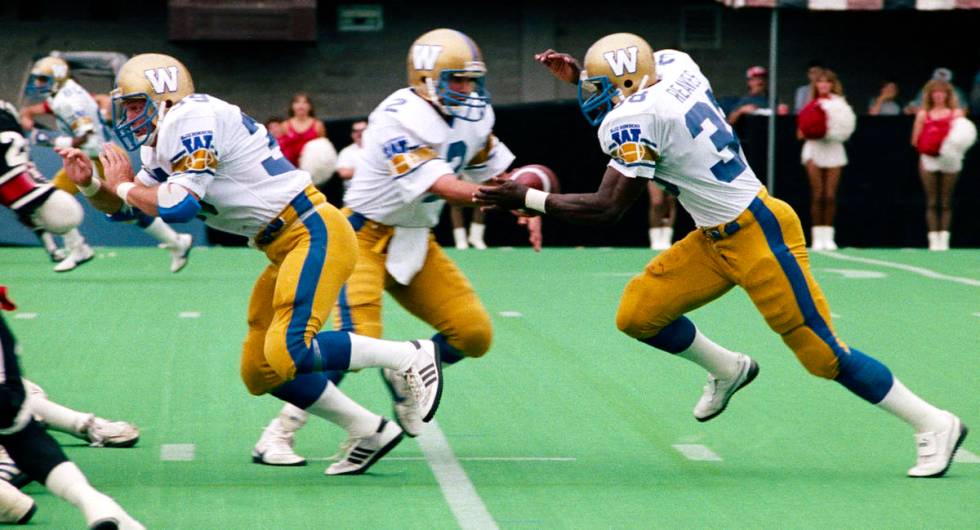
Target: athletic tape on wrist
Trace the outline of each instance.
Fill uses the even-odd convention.
[[[525,197],[525,206],[530,209],[543,213],[545,213],[545,204],[549,193],[539,190],[533,188],[529,188]]]

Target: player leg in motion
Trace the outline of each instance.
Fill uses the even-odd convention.
[[[27,394],[30,396],[34,418],[42,427],[66,433],[86,441],[93,447],[115,447],[122,448],[134,446],[139,441],[140,431],[136,426],[124,421],[112,421],[99,417],[94,414],[77,411],[50,400],[42,388],[32,381],[22,378]],[[18,469],[6,451],[0,445],[0,478],[20,487],[29,482],[29,478]]]
[[[349,221],[313,186],[310,175],[285,160],[277,144],[264,127],[233,105],[208,95],[195,93],[192,78],[180,60],[161,54],[135,55],[121,68],[113,95],[113,122],[121,143],[131,151],[143,146],[140,173],[134,176],[128,155],[110,145],[99,155],[105,169],[105,182],[92,198],[110,215],[135,209],[170,222],[187,222],[202,214],[207,225],[251,238],[252,245],[265,253],[270,262],[254,285],[248,309],[248,327],[241,358],[241,376],[249,392],[256,395],[271,394],[346,428],[350,437],[343,447],[344,459],[327,470],[331,474],[362,473],[404,438],[401,427],[357,405],[328,380],[326,372],[386,367],[409,389],[409,405],[427,422],[433,417],[439,404],[442,387],[438,345],[431,341],[385,341],[341,331],[320,331],[356,261],[356,238]],[[70,178],[82,187],[92,184],[92,162],[76,149],[59,150]]]
[[[676,217],[676,200],[674,196],[667,193],[657,185],[654,181],[650,181],[647,187],[650,201],[648,214],[649,222],[649,236],[651,250],[666,250],[671,246],[673,238],[673,228]]]
[[[108,104],[108,96],[104,94],[92,95],[72,78],[68,63],[63,58],[50,56],[38,60],[33,67],[25,89],[27,98],[40,102],[23,108],[19,113],[24,130],[30,131],[35,144],[61,148],[79,148],[92,159],[96,181],[92,186],[79,188],[68,178],[63,169],[58,172],[53,179],[54,186],[72,195],[80,191],[88,198],[97,191],[101,179],[102,167],[98,160],[98,154],[110,137],[103,123],[100,107]],[[131,217],[116,220],[133,221],[171,253],[170,272],[178,272],[186,265],[193,243],[191,234],[178,234],[160,218],[138,214]],[[55,270],[61,272],[71,270],[92,258],[94,253],[76,228],[63,236],[68,249],[67,257],[56,265]],[[64,135],[58,136],[46,133],[35,127],[35,117],[44,114],[53,114]],[[49,241],[42,235],[42,239],[50,254]]]
[[[2,356],[2,370],[0,374],[0,441],[18,467],[57,496],[75,505],[82,513],[89,528],[101,530],[119,529],[135,530],[145,528],[123,510],[113,499],[93,488],[79,468],[67,458],[59,446],[32,417],[32,398],[22,381],[15,351],[15,340],[0,313],[0,352]],[[0,522],[23,524],[30,519],[36,509],[33,500],[6,482],[0,480]],[[6,288],[0,285],[0,308],[12,311],[15,307],[6,297]]]
[[[387,291],[402,307],[438,331],[431,339],[440,345],[443,364],[450,365],[468,357],[479,358],[488,351],[492,337],[491,319],[466,277],[432,237],[431,230],[438,222],[445,203],[472,207],[472,195],[483,181],[506,172],[515,157],[491,132],[495,119],[484,84],[486,70],[480,50],[470,38],[455,30],[439,29],[425,33],[412,44],[408,53],[408,87],[395,91],[373,111],[363,137],[364,151],[345,196],[349,219],[357,234],[359,254],[353,274],[340,292],[335,318],[338,329],[374,337],[382,336],[382,296]],[[299,463],[304,460],[292,451],[293,432],[304,424],[302,411],[287,405],[265,430],[253,453],[256,461],[268,464]],[[392,394],[396,418],[408,436],[421,434],[424,421],[410,405],[408,390],[392,370],[384,370],[384,378]],[[528,227],[533,247],[540,248],[541,221],[536,217]]]
[[[480,190],[475,199],[507,209],[527,208],[579,223],[611,223],[617,221],[642,191],[643,179],[654,179],[673,191],[699,227],[652,260],[643,272],[628,282],[618,310],[617,325],[626,335],[700,365],[709,372],[708,384],[693,413],[699,421],[711,420],[723,411],[734,393],[751,382],[758,372],[757,363],[745,355],[729,351],[709,340],[684,314],[721,296],[737,284],[745,289],[761,314],[812,374],[836,381],[858,396],[909,423],[915,430],[919,460],[907,473],[913,477],[942,476],[968,431],[957,416],[931,405],[907,389],[884,364],[840,340],[832,327],[829,306],[810,271],[800,219],[788,204],[768,195],[746,162],[743,151],[713,97],[710,84],[687,54],[674,50],[653,51],[643,38],[622,32],[599,39],[586,54],[584,71],[571,56],[549,50],[535,57],[563,81],[579,84],[579,104],[588,121],[600,127],[600,142],[611,159],[598,191],[588,194],[548,194],[507,180]]]

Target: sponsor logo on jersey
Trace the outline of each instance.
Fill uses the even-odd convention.
[[[438,45],[419,44],[414,46],[412,51],[413,65],[415,70],[433,70],[437,59],[444,46]]]
[[[398,137],[383,144],[383,149],[388,161],[390,174],[396,178],[406,175],[416,168],[429,161],[438,157],[438,153],[428,146],[423,145],[417,146],[409,146],[406,138],[402,137]]]
[[[217,170],[218,158],[216,150],[212,144],[213,136],[213,131],[201,131],[187,134],[181,136],[182,151],[172,158],[172,169],[174,173],[191,172],[208,172],[213,173]]]
[[[178,76],[178,70],[176,66],[163,67],[144,70],[144,75],[149,81],[154,91],[158,94],[163,94],[166,92],[174,92],[177,90]]]
[[[613,158],[628,166],[637,165],[653,165],[657,158],[654,145],[650,142],[641,138],[641,127],[637,124],[623,124],[613,128],[610,132],[615,148],[612,153]]]
[[[631,74],[636,73],[637,69],[638,47],[633,46],[623,49],[618,49],[613,51],[605,52],[603,56],[616,76],[621,76],[627,72]]]

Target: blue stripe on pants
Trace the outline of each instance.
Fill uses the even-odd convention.
[[[839,372],[836,380],[854,393],[872,403],[877,403],[885,396],[892,385],[893,378],[888,368],[875,359],[856,350],[848,351],[840,346],[833,333],[817,309],[814,302],[801,267],[786,245],[778,221],[772,211],[757,197],[752,202],[749,207],[763,231],[770,249],[773,253],[790,283],[799,308],[804,318],[804,324],[814,331],[821,340],[827,344],[838,359],[839,365]]]
[[[351,310],[347,295],[347,285],[345,284],[340,291],[338,301],[338,308],[340,313],[341,323],[339,331],[355,332],[354,324],[352,320]]]

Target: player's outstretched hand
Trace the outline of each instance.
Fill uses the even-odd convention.
[[[479,188],[473,195],[473,201],[477,204],[488,207],[505,210],[518,210],[524,208],[525,196],[529,187],[504,177],[495,177]]]
[[[56,152],[62,159],[65,170],[68,177],[74,184],[84,186],[90,186],[93,172],[91,159],[78,148],[55,148]]]
[[[128,156],[121,148],[114,144],[108,143],[104,145],[99,157],[104,169],[106,183],[110,191],[115,191],[118,186],[125,182],[133,182],[134,176],[130,160]]]
[[[534,55],[535,60],[547,67],[556,78],[571,84],[578,84],[581,68],[577,61],[569,54],[558,52],[552,49]]]

